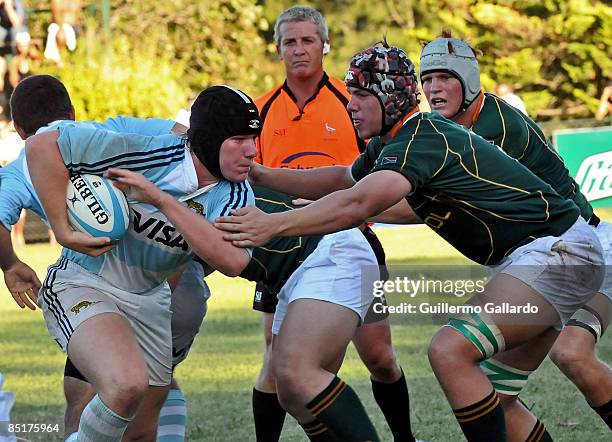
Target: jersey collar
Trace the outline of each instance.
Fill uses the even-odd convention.
[[[307,104],[315,99],[319,92],[329,81],[329,76],[324,72],[322,78],[319,83],[315,92],[312,96],[305,101],[304,108]],[[282,85],[282,89],[284,90],[294,103],[297,103],[297,99],[296,97],[289,87],[286,79]]]
[[[471,119],[470,126],[468,127],[471,127],[476,123],[481,112],[484,106],[484,100],[485,96],[483,92],[481,91],[477,101],[476,111],[474,113]]]
[[[397,122],[391,130],[390,132],[391,138],[395,137],[396,135],[403,126],[405,124],[411,119],[416,116],[420,114],[420,111],[417,105],[412,110],[407,113],[402,119]]]

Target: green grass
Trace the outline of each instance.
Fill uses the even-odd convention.
[[[212,275],[209,280],[213,295],[205,323],[188,359],[177,370],[176,376],[187,398],[189,407],[188,441],[254,441],[250,407],[251,389],[259,368],[263,347],[259,314],[251,310],[253,287],[249,282]],[[6,375],[5,387],[17,396],[11,419],[16,423],[33,423],[62,424],[64,403],[61,386],[64,358],[57,346],[49,337],[40,312],[20,311],[2,285],[0,292],[0,371]],[[394,346],[407,376],[411,393],[413,426],[418,436],[429,441],[455,441],[463,439],[448,405],[428,365],[425,349],[437,326],[395,324],[393,328]],[[546,424],[555,441],[602,441],[609,437],[606,427],[590,409],[576,388],[547,360],[532,378],[523,398]],[[453,249],[423,227],[378,229],[390,262],[397,264],[416,264],[467,263]],[[360,395],[383,440],[392,440],[384,420],[372,397],[367,372],[351,347],[340,374]],[[60,252],[58,248],[45,245],[33,245],[19,251],[20,258],[34,266],[41,277],[45,274],[45,267],[53,262]],[[282,440],[293,441],[306,440],[298,426],[288,416]],[[612,339],[609,332],[597,347],[602,360],[612,361]],[[61,441],[61,435],[29,435],[23,435],[34,441]],[[562,421],[576,422],[571,428],[559,426]]]

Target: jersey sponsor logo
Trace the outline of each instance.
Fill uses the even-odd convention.
[[[68,200],[72,204],[73,208],[78,201],[82,202],[87,206],[94,217],[101,224],[106,224],[109,220],[109,216],[88,187],[81,175],[78,174],[69,176],[75,188],[78,191],[80,198],[75,194]]]
[[[171,248],[175,248],[179,247],[184,251],[188,251],[189,247],[187,243],[182,236],[177,232],[175,227],[168,223],[167,221],[158,219],[154,217],[149,217],[145,214],[143,214],[132,208],[134,213],[133,228],[137,234],[144,234],[147,238]]]
[[[287,136],[288,134],[288,129],[284,128],[279,128],[281,129],[274,129],[273,134],[275,136]]]
[[[325,125],[325,127],[329,135],[333,135],[333,133],[337,130],[331,126],[326,122]]]
[[[280,167],[285,168],[304,168],[299,165],[294,163],[297,160],[303,159],[309,157],[324,157],[329,158],[335,161],[335,157],[329,154],[324,152],[312,151],[306,151],[302,152],[299,152],[291,155],[285,158],[281,162]]]
[[[392,164],[393,164],[397,163],[398,159],[398,157],[396,156],[391,156],[387,157],[383,157],[381,161],[381,165]]]
[[[101,301],[82,301],[77,304],[73,306],[70,310],[72,312],[76,315],[79,314],[82,309],[85,309],[92,305],[99,303]]]
[[[576,177],[576,181],[579,185],[582,192],[589,201],[598,200],[612,196],[612,150],[594,155],[585,158],[580,166]]]

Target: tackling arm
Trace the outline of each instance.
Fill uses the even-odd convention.
[[[268,168],[254,163],[249,174],[249,180],[252,184],[267,187],[273,190],[287,193],[287,189],[291,189],[291,194],[296,197],[312,200],[318,199],[332,192],[349,188],[355,183],[351,175],[350,167],[342,166],[332,166],[301,170]]]
[[[421,218],[416,214],[408,203],[405,198],[383,212],[369,219],[368,222],[394,224],[421,224],[422,222]]]
[[[223,237],[242,247],[249,247],[262,245],[274,236],[291,236],[324,234],[338,231],[357,226],[382,211],[398,202],[411,191],[411,183],[395,171],[383,170],[371,174],[349,189],[336,192],[314,202],[306,207],[286,212],[267,215],[252,206],[237,210],[232,217],[220,217],[215,225],[229,232],[240,232],[227,234]]]

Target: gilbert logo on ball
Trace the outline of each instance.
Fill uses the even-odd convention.
[[[100,176],[85,174],[70,175],[66,196],[69,222],[74,229],[89,234],[94,237],[108,237],[113,241],[119,240],[127,231],[129,224],[129,210],[127,201],[122,191],[113,186],[110,181]]]

